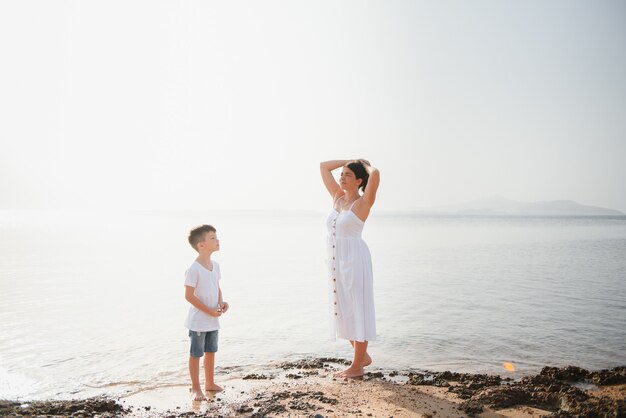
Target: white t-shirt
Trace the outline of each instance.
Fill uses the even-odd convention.
[[[221,276],[219,264],[213,260],[213,271],[208,270],[195,260],[185,274],[185,286],[195,287],[194,295],[206,306],[210,308],[217,308],[219,295],[219,280],[221,280]],[[187,318],[185,322],[185,327],[192,331],[203,332],[218,330],[220,327],[218,318],[205,313],[201,311],[192,305],[189,310]]]

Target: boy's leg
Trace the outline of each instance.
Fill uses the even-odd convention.
[[[192,400],[199,401],[206,400],[205,396],[201,389],[199,379],[199,371],[200,357],[189,356],[189,371],[192,383],[191,394],[192,392]]]
[[[215,383],[214,378],[215,354],[217,352],[218,344],[218,330],[207,333],[205,341],[204,350],[205,350],[204,357],[205,379],[205,391],[222,391],[223,389]]]
[[[192,393],[192,401],[198,401],[207,400],[201,389],[199,378],[200,357],[202,357],[203,353],[202,346],[199,339],[205,336],[194,331],[190,331],[189,334],[191,340],[191,344],[189,362],[189,372],[192,383],[191,393]]]
[[[222,391],[223,389],[215,383],[214,379],[214,375],[215,353],[210,352],[206,352],[204,357],[205,379],[205,391]]]

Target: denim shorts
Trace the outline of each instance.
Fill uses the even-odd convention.
[[[202,357],[205,352],[212,353],[217,352],[218,348],[218,330],[211,331],[207,332],[199,332],[190,330],[189,335],[191,342],[190,355],[193,357]]]

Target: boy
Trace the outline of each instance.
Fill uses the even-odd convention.
[[[189,371],[192,383],[192,400],[197,401],[207,400],[201,389],[199,379],[199,365],[200,359],[204,354],[205,382],[205,391],[220,391],[224,389],[214,383],[214,362],[217,349],[219,322],[218,317],[229,310],[229,304],[223,301],[219,282],[221,275],[218,263],[211,260],[212,253],[219,250],[219,241],[216,234],[216,229],[210,225],[202,225],[190,231],[188,239],[191,246],[198,252],[198,256],[185,274],[185,298],[191,305],[185,324],[188,329],[191,342],[189,365]]]

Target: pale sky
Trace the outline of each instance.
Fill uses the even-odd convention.
[[[523,201],[564,199],[626,211],[626,2],[620,0],[450,1],[142,1],[1,1],[0,5],[0,209],[49,209],[326,209],[331,205],[319,177],[318,162],[329,159],[366,158],[382,171],[377,208],[400,210],[458,203],[496,194]]]

